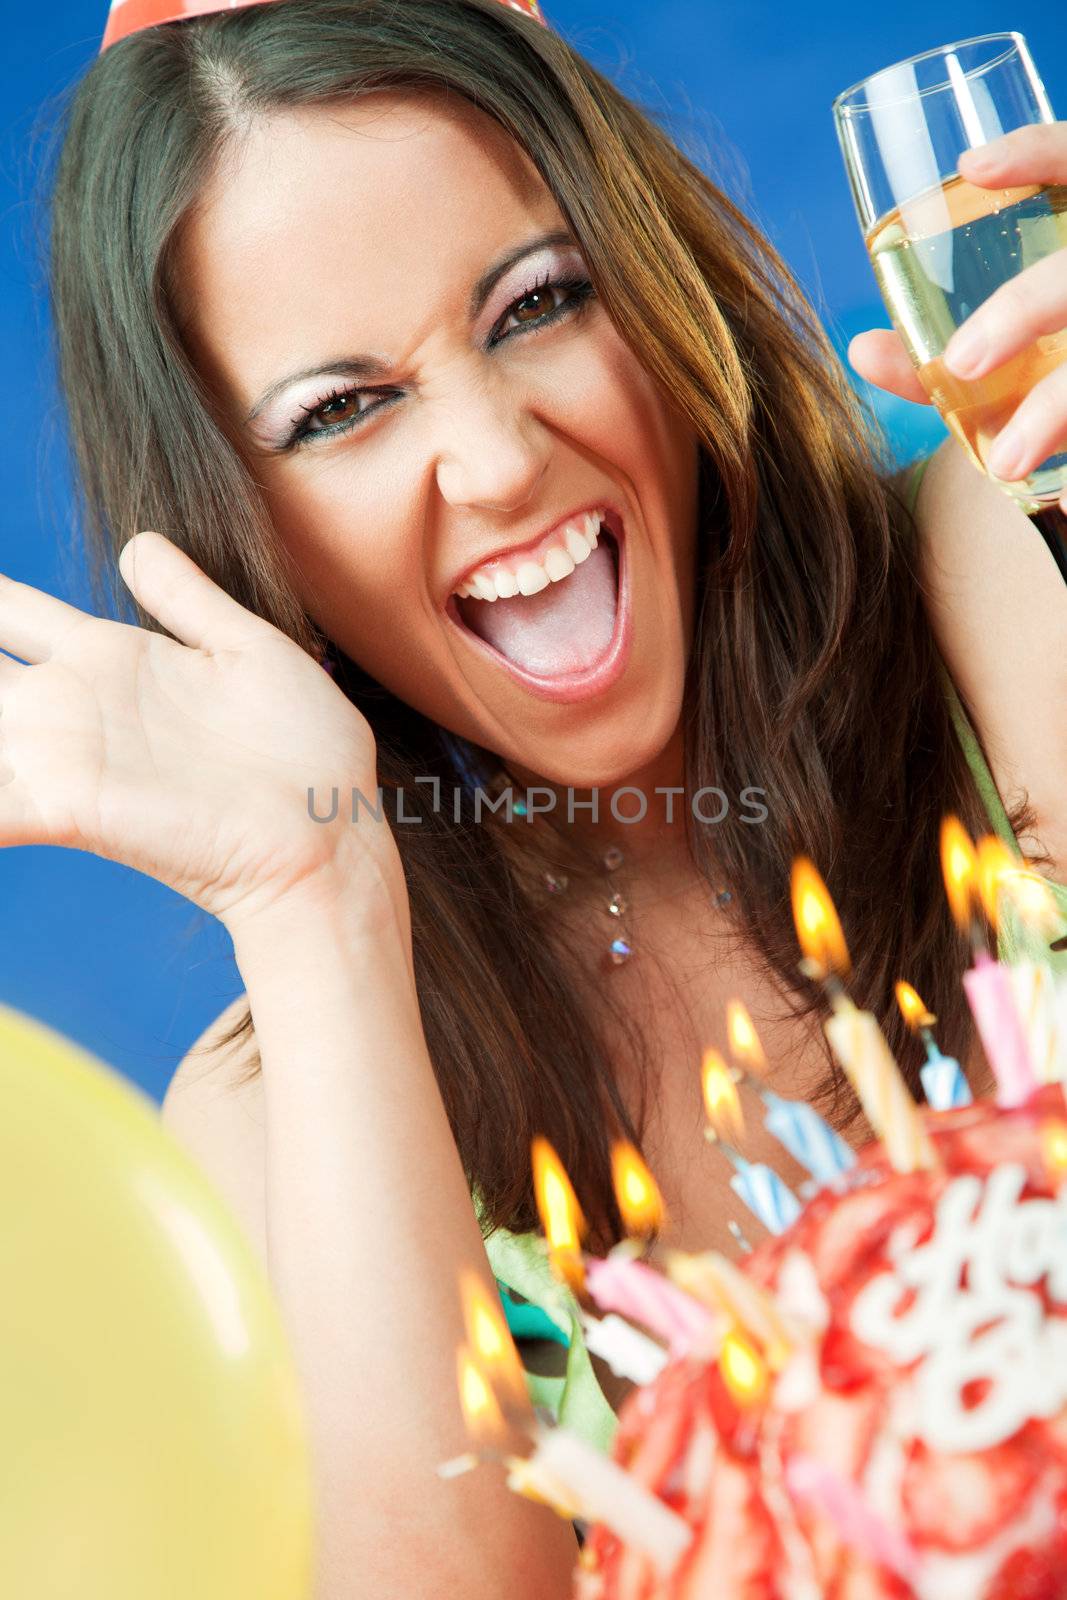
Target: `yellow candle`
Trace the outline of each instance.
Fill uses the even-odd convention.
[[[857,1008],[852,1002],[842,998],[835,1003],[834,1013],[823,1026],[836,1057],[846,1072],[876,1134],[883,1142],[888,1160],[897,1172],[908,1172],[937,1165],[934,1148],[874,1014]]]
[[[1067,1079],[1067,1039],[1060,1036],[1057,1013],[1055,977],[1048,966],[1028,961],[1012,963],[1008,968],[1008,975],[1025,1034],[1035,1076],[1042,1084]]]

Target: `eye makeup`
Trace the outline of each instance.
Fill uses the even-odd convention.
[[[332,386],[326,394],[318,396],[307,406],[299,406],[278,449],[285,450],[299,447],[311,441],[353,431],[401,395],[394,391],[340,384]],[[518,335],[539,331],[581,311],[595,292],[589,280],[580,276],[551,276],[547,274],[522,291],[509,305],[500,321],[507,322],[525,303],[559,294],[562,302],[503,333],[495,332],[486,345],[490,350]],[[339,415],[340,411],[376,395],[380,396],[378,402],[348,415]],[[332,407],[334,420],[328,415]]]
[[[379,381],[390,377],[390,364],[377,356],[341,358],[271,385],[246,418],[260,445],[272,453],[286,452],[304,443],[352,430],[399,398],[406,391]],[[546,250],[543,241],[527,249],[524,256],[539,258],[525,261],[513,253],[510,265],[523,270],[512,274],[522,286],[497,316],[483,346],[488,354],[515,335],[534,332],[580,313],[596,292],[584,271],[584,264],[572,240],[566,249]],[[483,309],[496,283],[489,284],[487,273],[481,281],[481,305],[476,309],[473,296],[470,311]],[[305,389],[306,399],[297,393],[286,404],[284,392],[304,380],[320,380]],[[379,379],[378,385],[358,382],[367,379]]]

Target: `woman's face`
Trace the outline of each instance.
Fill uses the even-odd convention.
[[[655,761],[677,730],[692,623],[698,469],[696,432],[664,399],[586,284],[585,265],[556,204],[529,160],[495,122],[469,103],[381,90],[351,105],[300,111],[256,123],[185,223],[180,244],[183,301],[192,357],[220,396],[230,430],[263,488],[282,539],[300,569],[304,609],[344,651],[392,692],[439,723],[553,782],[585,787],[617,782]],[[600,508],[619,537],[587,538]],[[456,598],[469,579],[476,593]]]

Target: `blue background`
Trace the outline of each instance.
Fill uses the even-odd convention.
[[[665,119],[686,148],[707,150],[709,170],[767,233],[797,274],[841,350],[861,328],[888,324],[863,250],[828,111],[835,94],[877,68],[930,47],[987,32],[1018,30],[1028,38],[1054,107],[1067,116],[1067,78],[1062,0],[1022,0],[1010,6],[940,0],[900,0],[892,7],[835,2],[800,7],[782,1],[618,0],[608,9],[593,0],[547,0],[550,21],[633,98]],[[160,1099],[179,1059],[208,1021],[243,988],[222,926],[153,879],[81,851],[29,846],[0,850],[0,1001],[38,1017],[102,1056]],[[48,354],[45,300],[37,254],[34,185],[45,104],[87,66],[98,48],[107,10],[102,0],[52,0],[51,4],[6,7],[0,66],[0,339],[6,355],[0,433],[4,510],[0,531],[0,571],[84,605],[69,514],[66,466],[56,430],[58,399]],[[879,398],[877,407],[903,460],[939,441],[944,430],[927,408]]]

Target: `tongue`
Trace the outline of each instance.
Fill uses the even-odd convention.
[[[489,602],[466,598],[459,603],[462,615],[469,628],[519,667],[537,675],[554,676],[590,668],[606,649],[614,629],[617,594],[615,562],[603,536],[588,558],[567,577],[530,596],[519,596]]]

